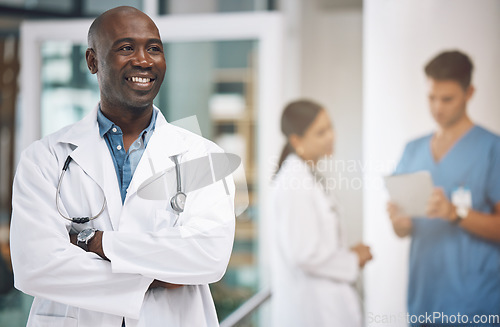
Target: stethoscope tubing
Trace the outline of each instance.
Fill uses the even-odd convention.
[[[103,196],[103,203],[100,211],[96,215],[89,217],[75,217],[71,218],[64,215],[61,210],[59,205],[60,199],[60,190],[64,176],[72,159],[69,154],[63,166],[63,168],[59,180],[57,187],[56,194],[56,207],[60,215],[65,219],[74,223],[81,224],[86,223],[95,219],[99,217],[104,211],[106,207],[107,203],[105,195],[103,189],[98,185],[100,189]]]
[[[107,205],[106,197],[103,189],[98,185],[101,192],[103,196],[103,202],[102,206],[100,210],[97,214],[90,217],[75,217],[71,218],[63,214],[60,207],[60,191],[63,179],[67,170],[72,159],[69,154],[63,166],[61,174],[58,183],[56,191],[56,206],[57,210],[61,217],[65,219],[74,223],[81,224],[86,223],[95,219],[99,217],[104,211]],[[177,185],[177,193],[172,197],[170,202],[173,210],[177,212],[178,214],[182,213],[184,209],[184,205],[180,206],[172,204],[178,202],[177,199],[182,196],[186,197],[185,193],[182,192],[181,176],[180,167],[178,159],[178,156],[172,156],[171,158],[175,165]],[[176,223],[179,217],[177,217],[175,224]]]

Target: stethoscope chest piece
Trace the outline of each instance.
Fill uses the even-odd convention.
[[[180,213],[184,211],[185,204],[187,197],[187,196],[185,193],[181,192],[177,192],[171,199],[170,201],[172,209],[177,212]]]
[[[184,210],[185,204],[187,197],[187,195],[183,192],[182,191],[181,174],[180,169],[179,158],[177,158],[181,155],[175,155],[170,157],[170,159],[174,162],[175,166],[176,173],[177,189],[176,194],[171,198],[170,202],[172,209],[178,213],[182,213]]]

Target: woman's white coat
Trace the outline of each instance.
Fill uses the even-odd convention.
[[[325,188],[315,176],[309,166],[295,154],[290,154],[284,162],[273,183],[272,201],[274,210],[272,218],[272,304],[273,326],[300,327],[306,326],[325,327],[335,326],[350,327],[358,327],[362,325],[360,302],[353,284],[357,279],[359,271],[358,256],[345,246],[340,224],[337,203],[325,192]]]

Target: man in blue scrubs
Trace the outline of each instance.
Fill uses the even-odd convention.
[[[467,113],[467,104],[474,92],[471,80],[473,65],[466,55],[457,51],[441,53],[426,65],[425,70],[428,80],[428,94],[431,113],[438,127],[434,133],[417,139],[407,144],[394,174],[410,173],[422,170],[429,171],[436,187],[428,203],[427,217],[409,217],[393,204],[388,203],[388,211],[395,232],[399,237],[411,236],[408,300],[409,321],[412,326],[500,326],[500,137],[472,122]]]

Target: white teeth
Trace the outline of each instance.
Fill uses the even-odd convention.
[[[133,81],[131,82],[142,83],[148,83],[152,80],[149,78],[133,77],[129,78],[129,80]]]

